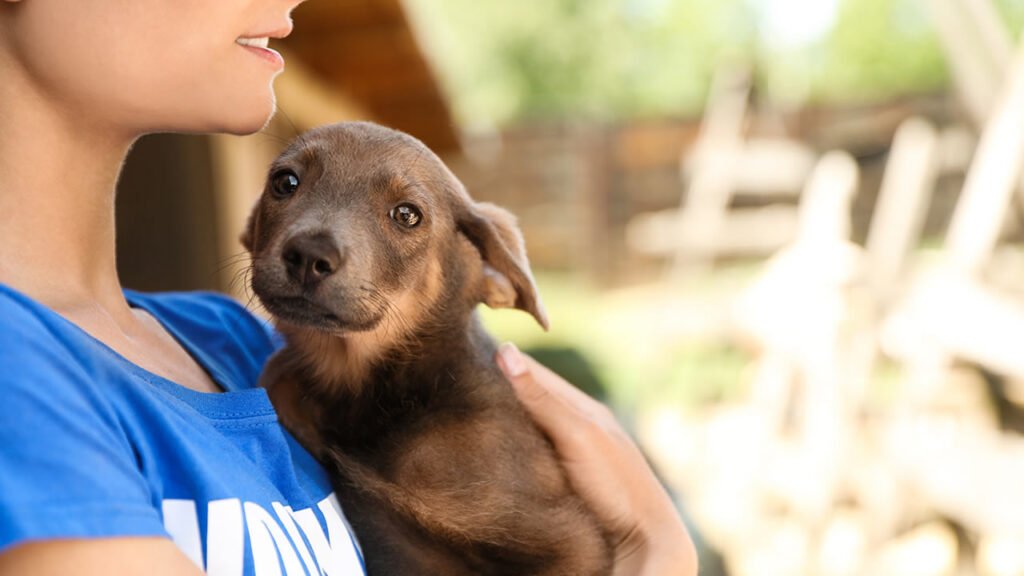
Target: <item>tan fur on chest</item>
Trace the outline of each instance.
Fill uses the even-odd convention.
[[[422,326],[429,315],[430,305],[439,297],[441,286],[441,270],[438,261],[430,261],[423,285],[404,290],[396,298],[380,302],[386,311],[384,319],[372,330],[341,336],[286,322],[279,322],[278,327],[304,365],[313,369],[313,379],[324,394],[330,394],[332,389],[358,395],[366,383],[372,366],[386,358],[410,354],[409,339],[417,328]]]

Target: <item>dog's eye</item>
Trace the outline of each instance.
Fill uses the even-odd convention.
[[[294,194],[298,188],[300,183],[298,176],[293,172],[289,170],[282,170],[272,176],[271,188],[274,195],[280,198],[288,197]]]
[[[403,203],[393,208],[389,213],[389,217],[407,228],[412,228],[418,225],[422,219],[422,214],[418,208],[411,204]]]

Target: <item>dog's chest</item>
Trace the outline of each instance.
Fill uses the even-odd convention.
[[[413,377],[405,373],[393,374],[385,373],[377,375],[377,380],[361,394],[340,396],[331,403],[331,408],[324,411],[320,422],[325,442],[332,447],[382,467],[393,464],[409,451],[409,445],[422,443],[424,438],[440,438],[438,432],[456,422],[473,420],[490,411],[491,398],[475,389],[487,384],[477,381],[472,387],[446,371],[440,374],[425,372]]]

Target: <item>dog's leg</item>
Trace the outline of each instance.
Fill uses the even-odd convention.
[[[365,499],[405,520],[406,524],[420,526],[434,544],[455,552],[474,568],[472,574],[517,574],[600,576],[609,574],[611,560],[605,540],[595,520],[578,499],[571,494],[549,448],[539,445],[528,451],[529,459],[503,462],[498,468],[479,466],[489,461],[476,451],[493,453],[498,447],[489,445],[487,438],[501,438],[502,434],[481,433],[472,422],[462,421],[452,427],[435,427],[432,434],[418,436],[416,447],[408,450],[394,478],[384,478],[375,470],[337,451],[330,451],[333,462]],[[448,444],[452,438],[472,438],[474,447],[454,452]],[[433,454],[459,454],[457,460],[439,461]],[[395,530],[378,522],[372,530],[392,530],[383,538],[394,537]]]
[[[481,573],[477,570],[471,570],[461,558],[432,540],[421,530],[395,514],[385,502],[381,502],[365,494],[353,491],[351,486],[338,485],[335,490],[350,521],[363,553],[368,576],[410,576],[421,575],[474,576]]]

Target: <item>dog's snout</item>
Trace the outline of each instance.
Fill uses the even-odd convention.
[[[341,252],[332,238],[323,232],[316,234],[305,234],[294,237],[287,242],[282,251],[282,259],[290,277],[300,284],[306,287],[311,287],[338,271],[344,262]]]

